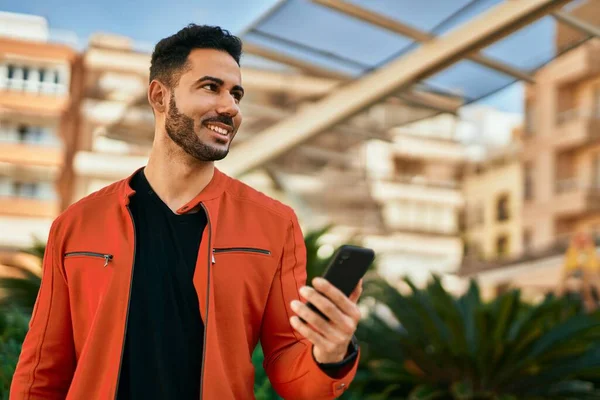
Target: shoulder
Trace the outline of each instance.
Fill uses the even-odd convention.
[[[238,203],[239,206],[245,209],[252,209],[269,213],[287,220],[296,220],[296,215],[293,209],[289,206],[275,199],[239,180],[231,177],[227,177],[228,181],[224,192],[231,198]]]
[[[103,213],[103,211],[108,211],[119,205],[120,195],[125,195],[123,188],[127,184],[127,180],[125,179],[113,183],[80,199],[69,206],[56,218],[53,224],[54,227],[61,226],[71,221],[78,220],[84,217],[96,216]]]

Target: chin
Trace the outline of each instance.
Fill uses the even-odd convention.
[[[192,151],[188,151],[188,153],[198,160],[206,162],[218,161],[223,159],[227,156],[229,152],[229,147],[225,148],[218,146],[206,146],[206,145],[199,149],[195,149]]]

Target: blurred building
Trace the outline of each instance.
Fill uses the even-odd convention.
[[[152,141],[154,128],[154,118],[146,98],[150,60],[148,52],[135,51],[134,44],[129,38],[106,34],[97,34],[92,36],[82,58],[85,71],[82,87],[83,97],[78,109],[81,120],[81,125],[73,163],[74,179],[72,196],[69,201],[74,202],[87,195],[131,174],[146,163]]]
[[[525,183],[524,229],[531,241],[533,249],[541,249],[550,245],[558,238],[568,236],[580,229],[600,231],[600,209],[598,205],[600,190],[600,147],[597,141],[600,130],[600,39],[594,39],[573,50],[541,69],[536,75],[536,84],[528,88],[526,96],[526,124],[523,139],[523,164]],[[600,3],[588,1],[571,13],[596,26],[600,26]],[[562,46],[574,32],[572,28],[564,27],[558,30],[557,47]]]
[[[409,275],[418,284],[424,283],[432,272],[442,274],[455,271],[462,258],[462,244],[459,234],[458,216],[464,205],[464,198],[460,188],[460,172],[466,160],[466,149],[458,140],[456,134],[459,120],[453,115],[442,115],[409,124],[391,130],[392,142],[370,141],[365,145],[366,171],[368,175],[370,193],[379,205],[386,234],[373,234],[365,237],[366,244],[374,248],[381,256],[379,260],[380,272],[393,281]]]
[[[532,293],[554,290],[562,285],[568,259],[566,253],[578,233],[599,237],[600,231],[600,125],[600,39],[593,38],[567,52],[538,70],[535,75],[535,83],[527,86],[525,102],[525,123],[519,135],[522,187],[516,191],[521,192],[523,200],[521,253],[517,252],[510,257],[480,264],[466,262],[461,270],[461,276],[477,276],[484,286],[495,287],[512,284],[528,289]],[[557,25],[555,45],[558,50],[565,50],[577,35],[587,32],[593,36],[600,36],[600,2],[592,1],[579,3],[571,11],[570,21],[564,25]]]
[[[77,108],[81,75],[81,69],[77,52],[69,46],[50,41],[50,31],[44,18],[6,13],[0,13],[0,228],[0,245],[4,247],[26,247],[32,244],[34,237],[45,241],[52,221],[64,205],[60,201],[70,192],[71,174],[69,166],[70,149],[75,141],[78,127]]]
[[[502,259],[513,257],[521,254],[523,249],[522,228],[523,189],[522,180],[522,169],[519,161],[516,147],[511,146],[500,152],[489,154],[485,161],[468,165],[465,169],[463,187],[466,204],[464,215],[464,234],[466,262]]]
[[[540,249],[551,245],[557,238],[571,235],[579,229],[600,231],[600,147],[597,142],[600,125],[600,42],[594,41],[581,46],[542,69],[537,75],[537,84],[527,91],[527,103],[528,123],[523,141],[523,166],[525,181],[524,229],[534,249]]]

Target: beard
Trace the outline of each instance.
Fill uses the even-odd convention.
[[[173,94],[171,94],[169,105],[169,111],[166,118],[165,125],[165,129],[170,139],[174,142],[189,155],[200,161],[217,161],[226,157],[229,151],[229,145],[226,150],[216,148],[202,141],[195,131],[195,126],[194,119],[182,113],[180,113],[176,105],[175,99]]]

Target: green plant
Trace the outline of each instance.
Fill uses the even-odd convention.
[[[43,260],[46,248],[46,242],[42,241],[38,237],[34,237],[33,240],[33,244],[30,248],[23,250],[25,253],[33,255],[37,257],[40,261]]]
[[[255,396],[256,400],[279,400],[281,399],[275,392],[272,388],[265,371],[264,370],[262,365],[264,360],[264,354],[260,345],[259,344],[255,350],[252,356],[252,361],[255,368],[255,383],[254,388]]]
[[[358,374],[353,387],[367,399],[385,398],[485,400],[542,399],[577,399],[600,398],[600,393],[590,381],[600,377],[600,313],[585,314],[578,298],[547,296],[541,304],[531,305],[521,301],[519,290],[511,290],[488,303],[482,302],[477,284],[472,281],[468,291],[458,298],[451,296],[443,287],[439,278],[435,275],[432,281],[425,289],[418,289],[407,279],[411,292],[404,295],[381,279],[373,279],[365,285],[365,297],[372,297],[389,310],[387,318],[374,311],[360,323],[357,334],[362,348],[362,374]],[[384,397],[370,397],[374,392]]]
[[[12,379],[21,349],[21,345],[24,339],[28,326],[27,316],[13,309],[4,309],[0,313],[0,400],[7,400]]]
[[[35,237],[33,246],[22,251],[25,253],[30,254],[38,258],[39,272],[31,270],[19,265],[10,265],[10,267],[17,271],[20,277],[0,277],[0,308],[12,307],[28,314],[32,312],[39,290],[41,283],[41,276],[42,262],[46,248],[46,244]]]
[[[322,237],[329,232],[332,227],[329,225],[322,228],[310,231],[305,234],[304,238],[306,249],[306,256],[307,260],[306,264],[307,274],[307,284],[311,282],[313,278],[321,276],[333,256],[322,258],[319,255],[319,250],[322,245]]]
[[[22,276],[20,277],[0,277],[0,283],[0,400],[8,399],[10,385],[21,350],[21,346],[27,332],[29,319],[40,288],[41,280],[41,265],[45,250],[45,243],[35,240],[33,247],[23,251],[39,258],[40,273],[38,274],[24,267],[16,265],[10,266]]]
[[[3,294],[0,298],[0,307],[13,307],[25,313],[31,313],[33,309],[39,290],[41,282],[41,275],[35,273],[24,267],[18,266],[11,266],[14,270],[19,271],[22,277],[0,277],[0,290]]]

